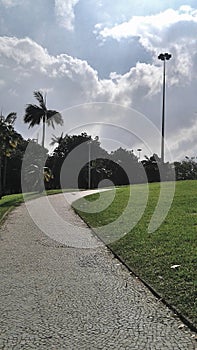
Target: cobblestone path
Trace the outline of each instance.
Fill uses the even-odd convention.
[[[0,295],[0,349],[7,350],[16,349],[24,349],[59,350],[63,349],[74,350],[120,349],[139,350],[149,349],[154,350],[185,350],[196,349],[191,333],[186,327],[182,328],[180,320],[176,317],[144,287],[142,283],[127,271],[100,242],[96,246],[90,230],[89,234],[91,243],[88,248],[78,248],[56,242],[43,233],[34,223],[28,213],[24,203],[10,214],[0,230],[0,270],[1,274]],[[74,221],[82,228],[84,224],[76,215],[69,206],[64,205],[66,220]],[[60,195],[51,197],[51,201],[58,206]]]

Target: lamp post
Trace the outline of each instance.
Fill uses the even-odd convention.
[[[89,148],[88,149],[89,153],[89,157],[88,170],[88,188],[91,189],[91,145],[92,141],[90,140],[88,143]]]
[[[140,152],[143,150],[140,148],[137,149],[139,155],[138,159],[140,160]]]
[[[163,94],[162,111],[162,132],[161,149],[161,160],[163,164],[164,162],[164,142],[165,124],[165,93],[166,77],[166,60],[171,60],[169,59],[173,56],[171,54],[167,53],[161,53],[158,57],[158,59],[163,61]]]

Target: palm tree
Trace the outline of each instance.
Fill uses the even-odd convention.
[[[25,110],[24,123],[29,123],[29,127],[33,127],[37,124],[38,126],[42,120],[43,124],[42,146],[43,147],[44,147],[45,139],[45,128],[46,124],[50,126],[51,125],[54,129],[54,123],[61,125],[63,124],[63,120],[61,114],[55,110],[51,110],[47,109],[46,104],[46,94],[45,97],[44,97],[42,92],[38,91],[34,91],[34,96],[37,100],[39,103],[39,105],[32,104],[28,104]]]
[[[56,143],[60,146],[64,141],[65,139],[65,135],[64,137],[62,132],[61,134],[58,138],[58,136],[52,135],[52,139],[50,140],[52,140],[50,144],[51,145],[55,145]]]
[[[52,178],[53,180],[53,175],[51,170],[50,168],[45,166],[45,167],[40,166],[40,164],[30,164],[30,166],[26,167],[24,170],[24,179],[29,192],[33,191],[37,191],[40,193],[42,193],[45,188],[44,186],[43,188],[44,183],[49,182]]]
[[[0,123],[3,122],[10,125],[13,125],[16,119],[17,115],[17,114],[16,112],[12,112],[7,115],[7,117],[5,117],[2,115],[2,111],[1,110]]]

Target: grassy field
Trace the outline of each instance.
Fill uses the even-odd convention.
[[[103,194],[99,204],[96,201],[99,197],[98,193],[88,197],[88,204],[98,208],[98,213],[91,214],[83,211],[88,207],[82,199],[78,200],[74,205],[75,209],[103,240],[108,242],[110,234],[113,241],[115,236],[120,237],[125,226],[125,235],[121,238],[109,244],[110,248],[124,260],[134,272],[156,290],[162,298],[181,312],[181,314],[190,319],[195,326],[197,326],[197,216],[197,181],[184,181],[176,183],[176,190],[173,202],[170,210],[166,218],[160,227],[153,233],[148,233],[148,225],[155,208],[159,196],[160,184],[157,183],[149,185],[149,193],[148,202],[144,214],[136,226],[128,233],[129,215],[129,210],[123,221],[116,225],[114,230],[109,231],[111,228],[110,223],[114,221],[121,216],[123,211],[127,205],[131,187],[127,186],[117,189],[115,197],[111,205],[103,211],[99,212],[99,206],[101,207],[108,198],[109,192]],[[141,202],[138,203],[136,194],[144,191],[144,185],[133,185],[131,192],[135,197],[135,210],[140,210]],[[175,268],[170,267],[174,265],[181,265]]]

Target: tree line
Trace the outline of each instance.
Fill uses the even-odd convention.
[[[43,124],[42,144],[40,145],[33,140],[26,140],[15,130],[14,125],[17,116],[15,112],[10,113],[6,118],[1,112],[0,121],[0,199],[4,194],[18,193],[22,192],[21,181],[25,184],[25,191],[29,192],[36,191],[43,191],[44,188],[48,189],[71,188],[96,188],[102,184],[106,186],[106,179],[116,185],[123,185],[148,182],[168,181],[173,179],[173,172],[175,172],[176,180],[197,179],[197,164],[194,159],[187,158],[181,162],[175,162],[174,164],[162,163],[160,158],[155,154],[140,161],[138,157],[131,151],[126,149],[120,148],[109,153],[102,148],[98,137],[93,138],[85,132],[78,135],[65,135],[61,134],[59,137],[53,136],[50,144],[55,147],[51,155],[44,146],[45,142],[46,127],[51,125],[54,129],[56,124],[63,125],[63,120],[61,115],[58,111],[47,109],[46,98],[40,91],[35,91],[34,96],[39,104],[28,104],[25,109],[24,122],[29,124],[29,128],[41,123]],[[23,165],[22,179],[20,173]],[[28,149],[28,157],[24,158],[27,152]]]

